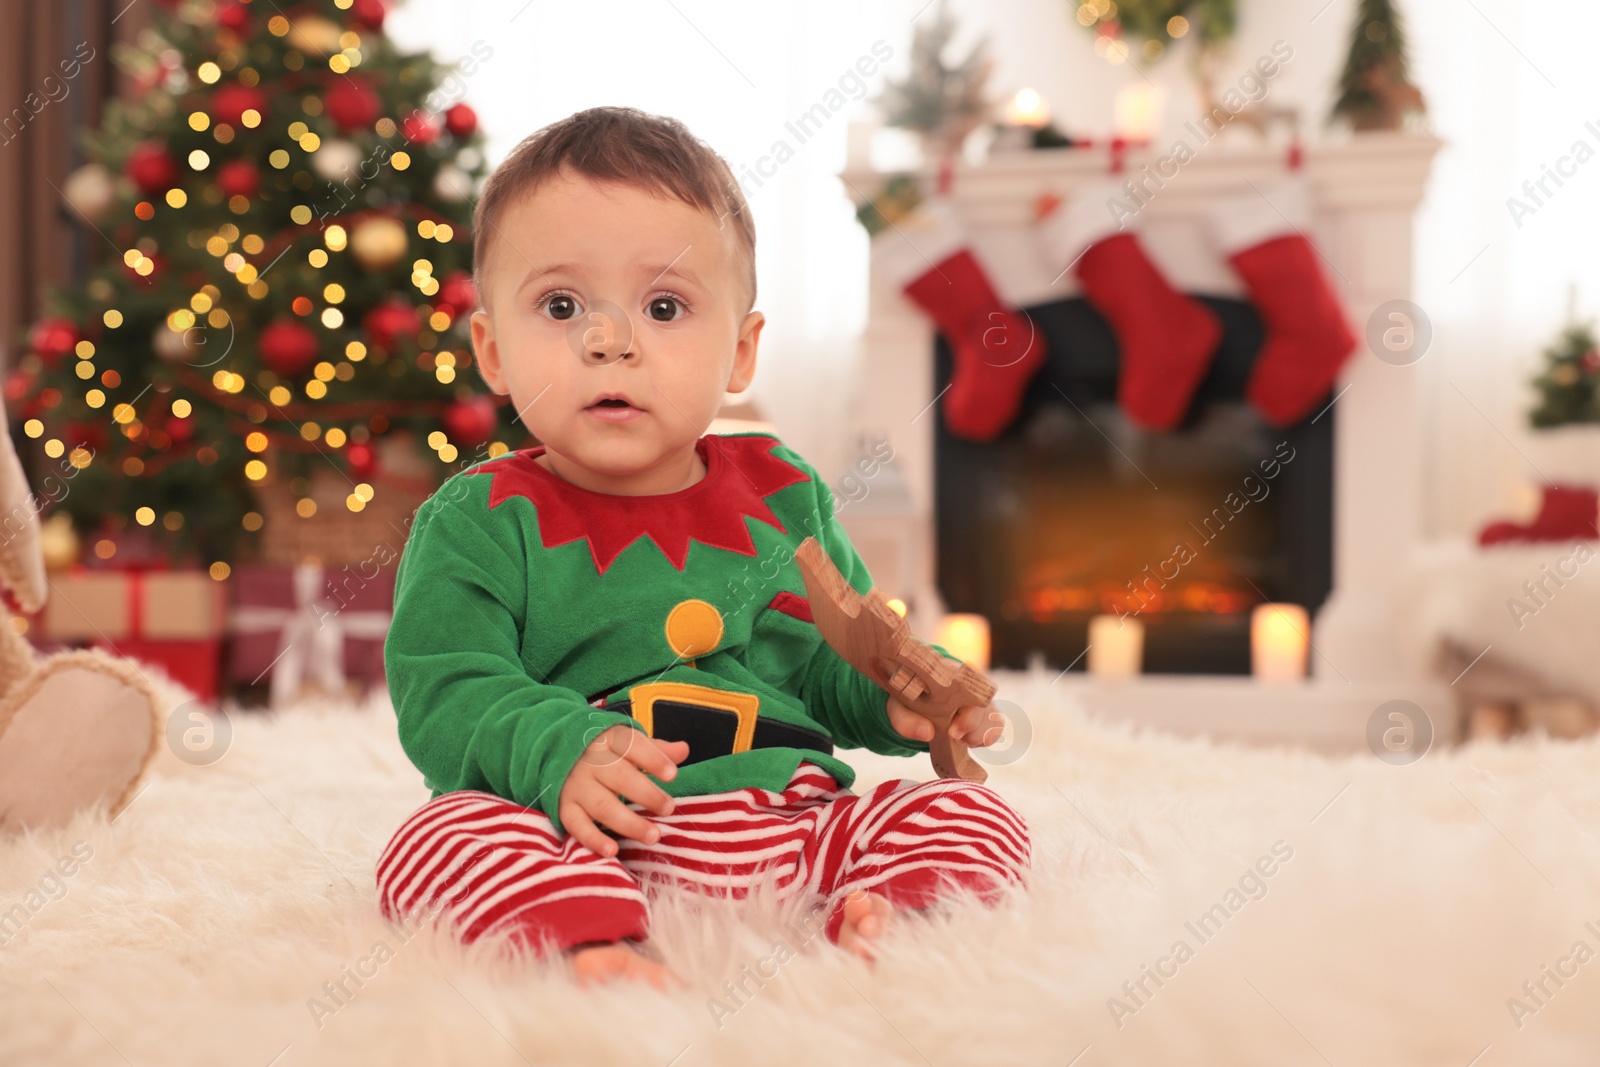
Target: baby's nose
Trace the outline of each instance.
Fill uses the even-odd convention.
[[[609,301],[601,300],[585,314],[572,320],[567,330],[567,339],[572,350],[585,364],[602,365],[631,356],[637,357],[636,338],[631,317],[619,306]]]

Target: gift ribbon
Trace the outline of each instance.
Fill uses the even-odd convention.
[[[215,635],[215,617],[208,614],[201,633],[176,636],[168,634],[152,637],[146,633],[146,625],[150,617],[149,594],[145,581],[148,575],[173,575],[191,573],[204,577],[203,572],[190,572],[173,568],[166,564],[147,561],[136,561],[129,565],[114,567],[89,567],[82,564],[74,564],[59,572],[51,571],[52,575],[64,574],[67,578],[75,580],[114,573],[125,579],[125,611],[121,627],[108,623],[104,628],[90,620],[98,635],[94,640],[116,650],[115,640],[209,640]],[[56,593],[70,604],[81,618],[88,619],[88,614],[74,606],[67,593],[57,589]],[[49,636],[44,609],[33,616],[40,619],[41,633]],[[118,635],[114,640],[106,634],[106,629]],[[75,633],[72,637],[89,636]]]
[[[345,638],[383,640],[388,630],[392,614],[387,611],[349,611],[324,595],[326,586],[323,568],[317,564],[301,563],[293,569],[294,607],[236,606],[230,613],[231,628],[234,633],[268,630],[280,632],[279,650],[271,666],[270,703],[275,708],[282,707],[299,694],[303,680],[310,677],[329,692],[342,693],[346,684],[343,659]]]

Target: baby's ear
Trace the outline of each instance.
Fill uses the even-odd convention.
[[[759,338],[765,319],[764,313],[752,310],[744,318],[736,344],[734,362],[726,389],[735,393],[744,391],[752,382],[756,369]]]
[[[470,330],[475,362],[485,383],[493,393],[503,395],[509,393],[509,386],[505,381],[491,318],[485,310],[474,311],[470,319]]]

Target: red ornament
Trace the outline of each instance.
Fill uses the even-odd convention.
[[[396,340],[403,336],[414,337],[423,327],[415,306],[395,297],[373,308],[364,321],[365,329],[376,346],[392,352]]]
[[[30,396],[37,384],[37,375],[23,370],[19,369],[14,371],[5,379],[4,388],[4,397],[7,402],[14,404]]]
[[[66,442],[74,446],[80,445],[88,447],[92,451],[98,453],[106,447],[107,437],[104,423],[100,421],[80,421],[74,420],[65,425],[62,435]]]
[[[4,386],[4,394],[7,405],[16,416],[12,420],[14,424],[37,416],[42,413],[43,407],[38,389],[38,374],[20,369],[15,371],[6,378]]]
[[[258,351],[268,367],[281,377],[290,378],[299,376],[312,366],[318,353],[317,337],[309,328],[292,319],[280,318],[262,330],[258,340]]]
[[[451,403],[444,411],[441,421],[451,442],[464,447],[475,447],[489,440],[498,426],[498,411],[496,403],[487,395],[477,394],[467,399]]]
[[[436,303],[438,308],[454,318],[466,313],[478,306],[478,300],[476,290],[470,273],[465,271],[456,271],[446,276],[439,289]]]
[[[125,172],[142,192],[149,196],[156,196],[179,183],[180,175],[178,166],[162,144],[155,142],[144,142],[132,149],[126,161]]]
[[[353,75],[346,75],[334,79],[322,97],[326,114],[346,133],[372,126],[382,112],[382,102],[380,96],[367,80]]]
[[[62,318],[40,320],[32,329],[29,336],[29,347],[49,368],[74,351],[80,337],[75,322]]]
[[[252,110],[264,117],[266,109],[265,95],[257,88],[236,83],[230,83],[219,88],[211,97],[210,110],[216,121],[237,127],[241,122],[245,111]]]
[[[187,444],[192,440],[194,433],[194,421],[192,417],[173,417],[168,420],[164,428],[173,444],[180,447]]]
[[[441,129],[431,114],[418,110],[401,121],[400,131],[407,141],[422,145],[430,144],[438,139]]]
[[[478,122],[476,113],[470,106],[463,104],[458,104],[445,111],[445,126],[452,135],[458,138],[465,138],[470,136],[476,131]]]
[[[218,13],[218,21],[220,25],[238,34],[243,35],[249,24],[249,13],[247,8],[237,0],[228,0]]]
[[[385,0],[355,0],[350,9],[352,20],[372,32],[381,30],[387,13],[388,6]]]
[[[377,472],[377,457],[375,449],[368,442],[355,442],[350,444],[346,450],[346,457],[351,475],[363,481],[367,481]]]
[[[256,196],[260,188],[260,173],[254,162],[244,159],[234,159],[223,164],[217,169],[216,180],[218,186],[227,197],[240,196],[250,199]]]
[[[1600,350],[1590,349],[1581,356],[1581,364],[1584,371],[1591,374],[1600,369]]]

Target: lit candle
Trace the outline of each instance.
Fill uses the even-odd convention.
[[[1099,678],[1124,678],[1136,676],[1141,672],[1144,631],[1142,623],[1138,619],[1108,615],[1097,615],[1090,619],[1088,631],[1088,673]]]
[[[989,668],[990,646],[990,635],[988,620],[980,614],[955,613],[946,615],[940,624],[935,642],[955,657],[983,672]]]
[[[1253,610],[1251,624],[1252,667],[1255,678],[1268,681],[1297,681],[1305,678],[1310,627],[1307,611],[1301,605],[1268,603],[1256,606]]]
[[[1006,121],[1009,125],[1041,128],[1049,122],[1049,108],[1037,91],[1030,88],[1023,88],[1018,91],[1006,108]]]

